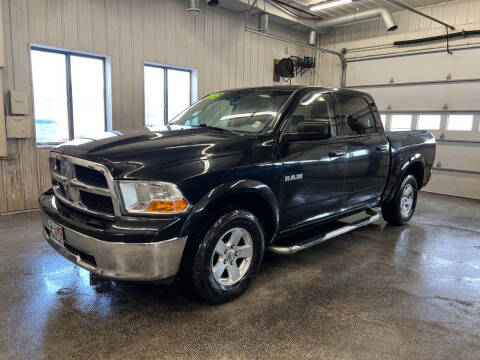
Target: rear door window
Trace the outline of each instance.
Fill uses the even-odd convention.
[[[340,94],[337,95],[340,105],[345,137],[346,136],[376,134],[378,131],[376,124],[375,118],[367,101],[363,97]]]

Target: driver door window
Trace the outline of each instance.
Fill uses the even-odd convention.
[[[323,122],[327,121],[330,122],[331,128],[331,133],[334,138],[337,134],[337,131],[335,121],[335,117],[333,109],[331,97],[328,93],[314,91],[308,93],[301,98],[296,109],[290,117],[285,132],[294,134],[299,132],[297,131],[299,123],[305,122],[309,123],[318,121]]]

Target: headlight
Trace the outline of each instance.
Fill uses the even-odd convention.
[[[119,184],[123,200],[125,211],[132,214],[176,214],[185,212],[188,208],[189,204],[175,184],[163,182],[157,182],[121,181]]]

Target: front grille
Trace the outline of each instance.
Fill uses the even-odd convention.
[[[108,170],[102,165],[85,160],[52,152],[50,162],[52,182],[54,192],[58,200],[76,210],[85,212],[91,214],[109,218],[120,214],[119,208],[113,188],[110,188],[107,178],[109,174]]]
[[[89,185],[96,186],[103,188],[108,188],[108,184],[106,179],[104,175],[99,171],[82,166],[78,165],[75,165],[75,170],[76,178],[80,181]]]
[[[66,197],[66,194],[64,186],[62,183],[58,183],[59,190],[62,196],[65,197]]]
[[[111,198],[106,196],[99,195],[87,192],[80,190],[80,196],[82,204],[89,209],[102,213],[111,214],[109,215],[114,215],[114,210]]]

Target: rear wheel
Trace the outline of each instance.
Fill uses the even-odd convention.
[[[409,175],[404,178],[393,199],[389,202],[383,205],[382,206],[382,214],[384,218],[389,224],[396,225],[403,225],[409,222],[413,215],[416,207],[418,191],[418,185],[414,175]]]
[[[261,224],[254,214],[241,209],[228,210],[217,217],[193,250],[191,268],[191,282],[197,295],[205,301],[218,304],[234,299],[243,293],[249,286],[260,269],[263,260],[264,246],[263,230]]]

